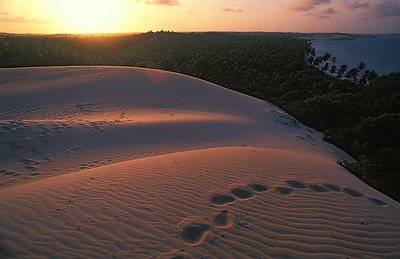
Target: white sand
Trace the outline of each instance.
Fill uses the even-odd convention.
[[[234,92],[203,81],[173,73],[147,69],[102,67],[60,67],[42,68],[0,69],[0,257],[26,257],[33,256],[64,257],[191,258],[207,257],[236,258],[299,257],[400,257],[400,205],[365,184],[336,164],[337,160],[352,159],[341,150],[323,141],[320,133],[301,124],[272,104]]]

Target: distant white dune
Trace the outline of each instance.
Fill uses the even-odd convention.
[[[320,257],[391,258],[400,257],[400,204],[366,185],[337,164],[337,160],[353,160],[346,153],[322,140],[322,134],[301,124],[274,105],[188,76],[157,70],[114,67],[54,67],[50,68],[30,68],[0,69],[0,258],[27,256],[109,258],[198,258],[202,256],[212,258]]]

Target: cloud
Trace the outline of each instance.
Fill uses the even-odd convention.
[[[244,11],[240,8],[234,9],[236,8],[225,8],[223,9],[222,10],[222,11],[227,12],[232,12],[239,13]]]
[[[318,6],[323,5],[327,5],[331,4],[331,0],[301,0],[301,1],[291,8],[290,9],[295,11],[306,12],[317,8]]]
[[[371,3],[362,1],[356,0],[358,1],[352,1],[348,2],[350,1],[345,2],[345,6],[349,9],[354,9],[352,10],[357,9],[366,8],[370,6],[370,4]]]
[[[336,14],[339,12],[334,9],[335,8],[333,8],[331,7],[327,8],[318,12],[315,13],[311,13],[308,15],[313,16],[319,19],[326,19],[331,17],[331,15]]]
[[[353,10],[362,10],[363,12],[364,18],[380,18],[393,17],[400,16],[400,5],[399,1],[393,0],[368,1],[363,1],[357,0],[355,1],[351,1],[346,3],[345,5],[348,9]]]
[[[332,0],[297,0],[296,4],[291,8],[290,9],[290,10],[298,12],[303,12],[310,16],[320,19],[325,19],[329,18],[334,14],[339,13],[334,8],[330,6],[332,4]],[[325,6],[324,10],[322,8]]]
[[[382,1],[378,3],[375,4],[372,9],[371,8],[372,13],[375,17],[382,18],[393,16],[400,16],[400,5],[398,1],[391,1],[385,0],[387,1]]]
[[[171,6],[175,6],[180,5],[180,4],[179,0],[142,0],[134,0],[135,3],[143,2],[148,5],[158,5]]]
[[[328,8],[320,12],[322,14],[330,15],[333,14],[337,13],[337,12],[334,8],[330,7],[331,8]]]
[[[29,18],[25,16],[10,16],[10,14],[6,12],[2,12],[4,13],[1,13],[0,20],[1,22],[12,23],[42,23],[40,24],[48,23],[48,21],[43,19],[31,18]]]

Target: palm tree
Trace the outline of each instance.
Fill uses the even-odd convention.
[[[361,75],[359,79],[358,84],[361,87],[365,87],[369,85],[368,76],[370,72],[370,70],[365,70],[363,74]]]
[[[364,62],[360,62],[357,67],[360,72],[365,70],[366,68],[366,64]]]
[[[364,62],[360,62],[357,67],[359,74],[360,75],[364,73],[366,69],[366,64]],[[362,79],[360,78],[359,78],[360,80]]]
[[[325,63],[323,67],[322,66],[321,71],[323,71],[325,74],[326,70],[327,72],[329,68],[329,63]]]
[[[336,74],[337,70],[337,69],[336,65],[332,65],[329,71],[332,76]]]
[[[345,65],[341,65],[338,70],[337,73],[337,78],[338,80],[342,78],[343,78],[343,76],[346,72],[348,68],[348,66],[344,64]]]
[[[374,79],[378,77],[378,74],[375,72],[370,70],[366,70],[368,71],[367,76],[368,84]]]
[[[315,66],[318,70],[320,66],[323,61],[323,58],[319,56],[314,59],[314,64],[313,62],[314,68]]]
[[[347,79],[352,82],[355,83],[357,83],[358,76],[358,72],[357,68],[353,68],[349,70],[348,71],[346,74]]]
[[[325,53],[323,57],[322,58],[324,62],[325,60],[325,62],[329,60],[330,59],[332,55],[329,53]]]
[[[311,45],[308,51],[308,55],[307,60],[308,64],[313,65],[316,54],[315,47],[311,47]]]
[[[368,69],[366,69],[360,77],[358,85],[362,87],[366,87],[370,85],[371,81],[375,78],[378,77],[378,74],[375,72]]]
[[[316,52],[315,47],[312,47],[309,54],[314,58],[316,56]]]
[[[307,64],[312,65],[314,61],[314,57],[310,55],[307,57]]]

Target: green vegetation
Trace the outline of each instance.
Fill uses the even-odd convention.
[[[0,38],[0,67],[60,65],[120,65],[158,68],[188,74],[275,103],[305,124],[324,132],[327,140],[346,150],[359,161],[353,165],[343,161],[341,164],[370,185],[400,202],[400,101],[400,74],[378,77],[372,71],[367,71],[364,64],[360,64],[358,68],[334,67],[334,59],[329,55],[309,58],[311,49],[308,42],[290,34],[239,34],[217,33],[185,34],[160,32],[129,36],[107,37],[77,37],[73,36],[27,37],[6,36]]]

